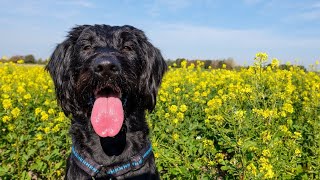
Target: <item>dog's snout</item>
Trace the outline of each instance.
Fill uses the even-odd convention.
[[[93,68],[95,73],[99,75],[104,76],[109,75],[107,76],[114,75],[115,75],[119,73],[120,71],[120,64],[113,58],[99,58],[94,61],[94,63]]]

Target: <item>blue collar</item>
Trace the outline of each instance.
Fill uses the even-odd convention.
[[[110,165],[106,166],[98,164],[88,157],[82,156],[78,153],[74,146],[72,148],[72,157],[78,166],[84,171],[92,177],[108,176],[115,177],[122,175],[130,171],[133,171],[138,169],[144,166],[145,163],[151,155],[152,153],[152,147],[150,142],[146,147],[141,150],[140,153],[132,157],[128,160],[124,162],[117,162],[116,165]]]

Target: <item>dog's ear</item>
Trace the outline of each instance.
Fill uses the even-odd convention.
[[[140,80],[140,89],[142,93],[143,97],[142,102],[144,105],[145,109],[151,111],[155,108],[156,102],[156,98],[158,91],[159,86],[162,80],[162,78],[164,74],[167,69],[167,65],[162,56],[160,50],[154,47],[151,43],[147,41],[147,42],[143,44],[143,49],[145,56],[143,64],[143,71]]]
[[[75,100],[74,95],[72,90],[75,83],[72,80],[72,75],[70,69],[70,65],[72,57],[73,47],[77,39],[81,33],[83,29],[87,27],[86,25],[84,26],[78,26],[72,29],[69,33],[66,40],[59,44],[58,44],[50,58],[49,62],[46,66],[46,70],[49,71],[54,83],[55,87],[56,94],[58,102],[61,106],[65,114],[68,115],[76,111],[74,111],[76,107],[73,106],[77,103],[73,103]]]

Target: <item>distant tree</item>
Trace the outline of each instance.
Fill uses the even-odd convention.
[[[304,66],[300,65],[295,65],[297,66],[292,65],[282,64],[279,66],[279,69],[286,70],[290,70],[291,67],[296,68],[298,67],[300,69],[306,72],[307,72],[307,70]]]
[[[24,62],[30,64],[34,64],[35,62],[35,57],[34,56],[30,54],[30,55],[25,56],[24,58]]]
[[[173,65],[175,61],[170,59],[169,59],[165,61],[167,62],[166,63],[168,67],[170,66],[174,66]]]
[[[232,59],[234,58],[226,58],[228,59],[223,59],[215,60],[213,61],[212,66],[214,69],[219,68],[224,68],[229,70],[233,70],[236,66],[236,64],[234,60]]]
[[[219,64],[218,60],[212,60],[211,65],[212,68],[214,69],[218,69],[219,67],[218,68]]]
[[[188,61],[184,58],[178,58],[178,60],[177,58],[175,62],[177,66],[177,67],[181,67],[181,62],[184,61]]]
[[[17,63],[18,60],[24,59],[24,57],[19,55],[14,55],[16,56],[12,56],[9,60],[11,62]]]
[[[227,64],[227,69],[234,69],[236,65],[236,64],[233,58],[227,58],[225,61],[226,66]]]
[[[48,58],[44,60],[42,64],[48,64],[48,63],[50,59]]]
[[[7,56],[3,56],[0,58],[0,62],[7,62],[8,60]]]
[[[212,62],[211,60],[205,60],[204,63],[204,68],[207,69],[208,69],[209,65],[210,66]]]
[[[42,58],[40,58],[35,62],[38,64],[42,64],[43,62]]]

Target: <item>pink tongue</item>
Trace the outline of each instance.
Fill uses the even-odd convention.
[[[95,132],[101,137],[113,137],[118,134],[122,126],[124,118],[122,103],[120,99],[115,97],[100,97],[95,100],[92,111],[91,118],[91,123]]]

